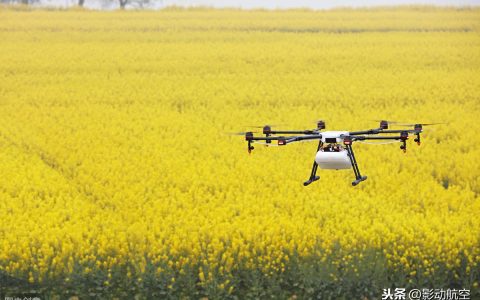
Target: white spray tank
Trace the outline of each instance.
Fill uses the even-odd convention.
[[[347,152],[345,148],[341,147],[338,151],[333,151],[331,152],[322,150],[318,151],[314,159],[321,169],[349,169],[352,167],[350,159]],[[349,133],[346,131],[327,131],[322,133],[322,142],[325,144],[343,144],[343,139],[340,135],[346,135]]]

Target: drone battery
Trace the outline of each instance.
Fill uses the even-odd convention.
[[[318,151],[316,155],[315,160],[321,169],[349,169],[352,167],[347,151],[344,150],[339,152],[330,152]]]

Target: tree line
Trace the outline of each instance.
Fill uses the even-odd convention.
[[[119,8],[124,9],[128,6],[142,8],[149,5],[153,3],[153,0],[103,0],[104,3],[111,2],[118,2]],[[0,4],[21,4],[25,5],[42,4],[42,0],[0,0]],[[76,5],[79,7],[83,7],[88,0],[74,0],[77,2],[71,2],[71,5]],[[160,0],[156,0],[157,2],[160,1],[160,4],[164,1]],[[93,1],[99,1],[95,0]]]

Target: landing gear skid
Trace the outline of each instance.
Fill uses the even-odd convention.
[[[359,178],[352,182],[352,186],[356,186],[357,185],[361,182],[366,180],[367,178],[367,176],[361,176],[363,177]]]
[[[361,182],[366,180],[368,176],[363,176],[361,175],[355,158],[352,147],[352,143],[351,139],[345,139],[344,142],[345,145],[347,150],[348,156],[352,165],[352,167],[354,171],[356,179],[352,182],[352,186],[356,186],[357,185]]]
[[[318,165],[315,160],[314,160],[310,177],[310,178],[302,184],[305,186],[307,186],[312,183],[320,179],[320,176],[316,176],[316,172],[318,168]],[[317,151],[316,154],[320,150],[323,144],[323,143],[321,140],[318,145]]]
[[[303,183],[304,186],[307,186],[313,182],[319,180],[320,178],[320,176],[316,176],[313,178],[311,178]]]

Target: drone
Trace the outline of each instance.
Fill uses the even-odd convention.
[[[440,123],[433,123],[427,124],[423,123],[411,124],[382,120],[380,121],[379,128],[359,131],[321,131],[326,128],[325,121],[321,120],[317,122],[317,128],[310,130],[272,130],[272,125],[265,125],[263,128],[263,136],[254,136],[252,131],[243,133],[248,144],[248,152],[254,151],[253,143],[260,143],[268,146],[272,145],[272,141],[277,141],[278,146],[284,146],[288,144],[296,142],[318,140],[318,145],[310,176],[308,180],[303,183],[305,187],[321,178],[316,175],[318,167],[322,169],[332,169],[336,170],[353,168],[355,179],[351,184],[354,186],[367,179],[367,176],[362,176],[359,169],[358,164],[352,146],[354,142],[372,140],[390,140],[393,142],[401,142],[400,149],[406,152],[407,148],[407,142],[410,133],[415,136],[414,140],[418,145],[422,144],[420,135],[423,131],[423,126],[442,124]],[[389,130],[389,124],[408,127],[408,129],[394,130]]]

